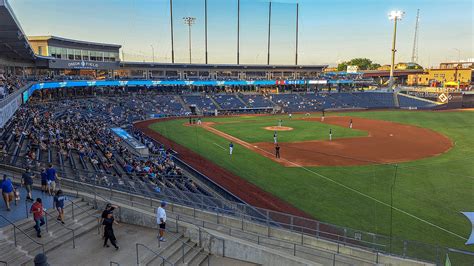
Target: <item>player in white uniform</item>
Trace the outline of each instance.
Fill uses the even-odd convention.
[[[277,133],[278,132],[274,131],[273,140],[274,138],[274,144],[277,144],[277,139],[278,135],[277,137]]]
[[[229,155],[232,156],[233,150],[234,145],[232,144],[234,143],[230,142],[229,147]]]

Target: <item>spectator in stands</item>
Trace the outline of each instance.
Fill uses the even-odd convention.
[[[108,213],[106,217],[103,221],[102,225],[104,225],[104,247],[109,247],[108,243],[108,239],[116,249],[117,251],[119,248],[119,247],[116,243],[116,238],[114,234],[113,225],[114,224],[118,224],[115,220],[113,214],[114,213]]]
[[[58,213],[58,215],[57,220],[61,222],[63,224],[65,224],[64,219],[64,208],[66,197],[63,193],[62,190],[58,190],[56,194],[53,199],[53,205],[56,209]]]
[[[157,223],[159,226],[159,241],[166,241],[164,237],[164,235],[166,228],[166,212],[165,208],[167,204],[165,201],[162,201],[160,205],[161,206],[157,208]]]
[[[47,193],[48,191],[48,184],[47,182],[48,178],[47,173],[45,168],[42,168],[41,171],[40,175],[41,181],[41,189],[42,193]]]
[[[10,211],[10,202],[14,200],[14,189],[13,184],[10,178],[8,178],[6,174],[4,176],[3,174],[3,179],[1,189],[2,187],[2,195],[6,205],[7,209],[7,211]],[[15,200],[15,204],[16,206],[16,202]]]
[[[35,204],[34,202],[30,209],[30,213],[33,213],[33,217],[35,224],[35,226],[34,227],[37,233],[37,237],[41,238],[41,225],[42,227],[45,223],[44,216],[44,209],[42,204],[42,200],[41,198],[37,198]]]
[[[26,200],[33,201],[32,195],[33,183],[33,179],[34,175],[33,175],[28,167],[27,167],[25,171],[22,175],[22,183],[25,187],[27,194]]]
[[[48,191],[49,195],[53,195],[55,191],[56,185],[56,177],[57,179],[56,169],[52,166],[54,165],[50,164],[48,169],[46,170],[47,178]]]

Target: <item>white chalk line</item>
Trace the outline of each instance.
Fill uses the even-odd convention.
[[[219,147],[224,150],[228,150],[227,149],[220,145],[214,142],[213,143],[213,144]]]

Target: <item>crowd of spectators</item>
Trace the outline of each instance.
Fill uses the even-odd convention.
[[[0,69],[0,99],[4,98],[8,95],[18,90],[23,87],[28,82],[20,76],[19,76],[12,74],[8,74],[4,72],[4,71]]]

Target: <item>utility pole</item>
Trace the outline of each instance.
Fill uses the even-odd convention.
[[[297,3],[296,6],[296,32],[295,49],[295,65],[298,65],[298,53],[299,29],[299,3]]]
[[[151,43],[152,53],[152,61],[154,64],[155,60],[154,47]]]
[[[269,10],[268,25],[268,29],[267,52],[267,65],[271,64],[270,63],[270,52],[271,34],[271,19],[272,7],[272,3],[270,0],[269,5]]]
[[[174,35],[173,18],[173,4],[172,0],[170,0],[170,23],[171,41],[171,59],[173,64],[175,63],[174,52]]]
[[[237,65],[241,64],[240,63],[240,0],[237,0]]]
[[[417,63],[418,59],[418,39],[419,21],[420,9],[417,9],[417,13],[416,20],[414,37],[412,53],[411,60],[411,62],[416,63]]]
[[[205,0],[205,34],[205,64],[208,64],[208,7],[207,0]]]
[[[189,62],[191,65],[192,61],[192,39],[191,28],[194,23],[195,23],[196,19],[195,17],[183,17],[183,20],[186,25],[188,25],[188,29],[189,51]]]

